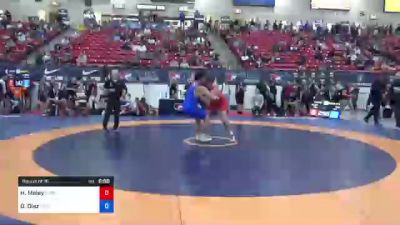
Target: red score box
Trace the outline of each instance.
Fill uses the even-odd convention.
[[[115,199],[112,197],[114,197],[113,193],[114,189],[113,186],[100,186],[100,200],[111,200]]]

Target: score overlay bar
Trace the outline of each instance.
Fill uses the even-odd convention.
[[[114,213],[114,177],[18,177],[18,212],[21,213]]]

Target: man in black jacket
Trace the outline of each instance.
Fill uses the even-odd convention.
[[[119,126],[119,118],[121,107],[121,97],[127,93],[127,88],[124,82],[119,78],[119,74],[115,71],[114,70],[112,76],[111,74],[111,79],[107,79],[105,82],[104,87],[107,98],[107,103],[105,112],[103,120],[103,129],[107,131],[107,127],[110,116],[112,113],[114,116],[114,125],[112,129],[117,130]]]
[[[364,119],[364,120],[367,124],[371,116],[375,117],[374,118],[375,125],[379,125],[379,119],[380,109],[383,99],[384,85],[384,81],[383,83],[382,79],[377,79],[372,83],[370,91],[369,100],[372,104],[373,105]]]
[[[395,118],[397,127],[400,128],[400,76],[397,76],[393,81],[391,87],[389,91],[389,93],[391,100],[392,107],[394,110]]]

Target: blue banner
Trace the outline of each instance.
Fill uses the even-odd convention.
[[[197,69],[176,69],[172,68],[166,69],[124,68],[87,67],[80,67],[73,65],[54,65],[32,66],[17,66],[12,64],[0,63],[0,77],[7,75],[29,74],[30,79],[34,81],[38,81],[44,77],[48,80],[53,79],[60,81],[67,81],[73,77],[80,78],[84,80],[95,80],[99,82],[103,82],[106,76],[111,70],[116,69],[122,78],[131,83],[169,83],[174,80],[181,84],[186,84],[189,80],[193,79]],[[352,84],[359,86],[370,86],[373,81],[379,76],[383,76],[389,83],[392,74],[363,71],[294,71],[272,70],[253,70],[249,71],[241,70],[207,69],[207,73],[215,77],[219,83],[235,84],[239,82],[243,82],[247,84],[255,84],[262,80],[264,81],[275,80],[279,83],[296,82],[313,82],[325,84],[332,84],[338,82],[342,83],[343,85]]]

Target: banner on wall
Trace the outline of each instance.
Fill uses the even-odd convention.
[[[238,70],[212,69],[208,69],[207,73],[215,77],[219,83],[235,84],[238,82],[243,82],[247,84],[256,84],[261,80],[268,81],[272,79],[279,83],[296,82],[314,82],[328,85],[338,82],[345,84],[350,84],[367,87],[379,76],[383,76],[389,82],[392,74],[363,71],[294,71],[272,70],[254,70],[250,71]],[[16,66],[12,64],[3,64],[0,64],[0,77],[6,75],[25,74],[29,74],[31,80],[38,81],[44,77],[48,80],[54,79],[58,81],[68,80],[72,77],[82,78],[84,80],[95,80],[99,82],[104,82],[106,72],[104,67],[80,67],[72,65],[49,65],[36,67],[28,66]],[[122,78],[131,83],[169,83],[173,79],[177,81],[181,84],[186,84],[189,80],[193,79],[197,69],[150,69],[128,68],[117,68]]]

